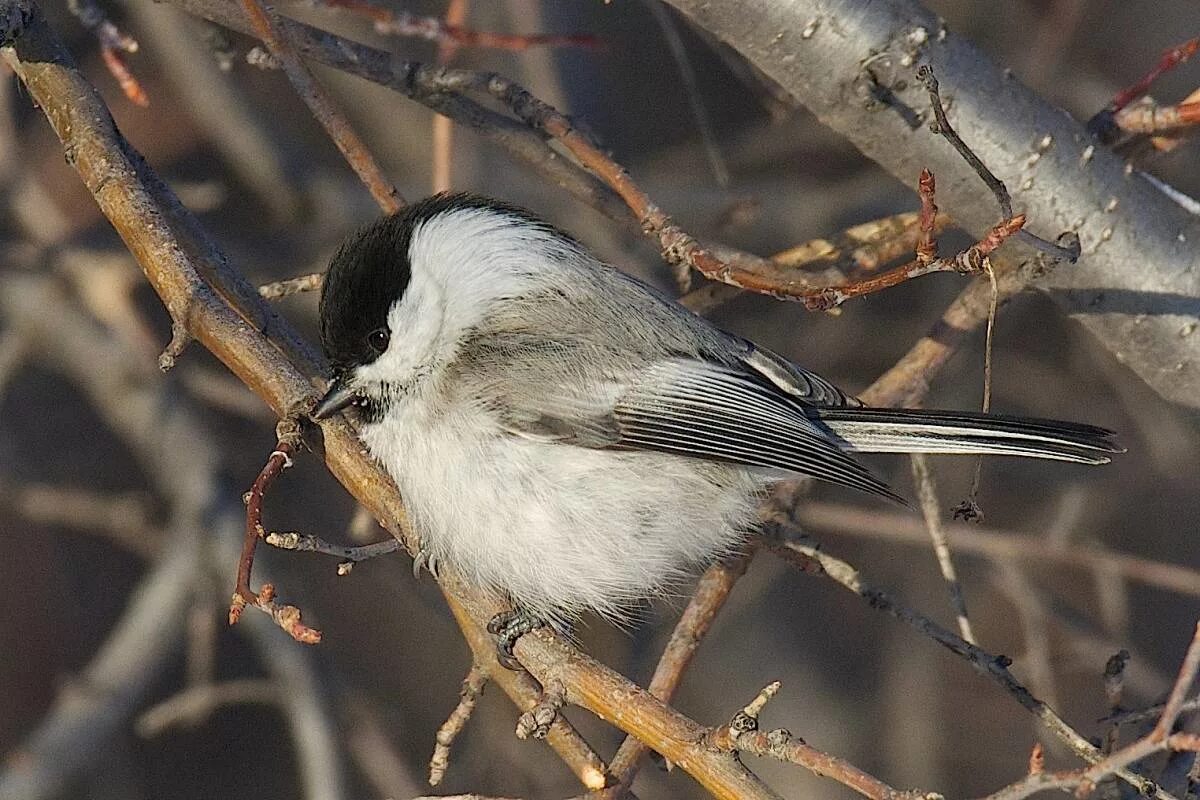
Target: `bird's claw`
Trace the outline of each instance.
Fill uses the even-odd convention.
[[[413,559],[413,572],[414,578],[420,579],[420,569],[425,568],[436,581],[439,577],[438,570],[438,563],[436,557],[422,548]]]
[[[518,639],[523,635],[546,625],[545,621],[531,612],[524,610],[510,610],[496,614],[487,624],[487,631],[496,637],[497,659],[502,666],[510,670],[519,671],[524,669],[514,655],[513,648]]]

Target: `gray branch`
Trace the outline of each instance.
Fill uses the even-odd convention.
[[[1090,140],[1082,125],[1014,79],[966,40],[946,30],[943,22],[913,0],[666,0],[697,24],[731,45],[829,126],[898,178],[913,187],[923,166],[936,173],[941,207],[977,236],[999,220],[998,208],[987,188],[946,142],[929,131],[930,101],[914,74],[921,63],[932,63],[949,104],[949,117],[956,130],[1012,192],[1015,211],[1028,213],[1030,230],[1051,240],[1068,229],[1079,233],[1084,254],[1077,264],[1063,264],[1034,281],[1166,399],[1200,407],[1200,332],[1194,332],[1200,309],[1200,220],[1173,193]]]

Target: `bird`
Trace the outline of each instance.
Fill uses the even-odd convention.
[[[464,580],[511,606],[489,624],[507,666],[517,637],[543,624],[567,631],[588,611],[621,624],[646,600],[662,595],[708,563],[738,551],[757,526],[756,512],[765,493],[780,480],[803,475],[903,503],[900,496],[853,457],[857,452],[999,454],[1100,465],[1120,451],[1110,430],[1086,424],[953,410],[870,408],[825,379],[693,313],[647,284],[598,259],[575,239],[528,211],[493,198],[443,192],[369,224],[346,239],[330,261],[319,304],[320,336],[334,379],[311,415],[318,421],[355,406],[362,442],[399,488],[421,543],[417,562],[450,567]]]

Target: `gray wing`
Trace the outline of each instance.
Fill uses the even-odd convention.
[[[611,414],[618,435],[614,446],[653,450],[798,473],[894,499],[901,500],[882,482],[847,454],[798,408],[794,399],[747,372],[700,361],[673,359],[651,365],[618,397]]]
[[[487,346],[486,372],[496,376],[474,390],[491,405],[507,432],[527,438],[595,448],[640,449],[797,473],[899,500],[890,489],[840,448],[823,427],[806,417],[803,406],[844,407],[858,404],[819,377],[787,365],[777,356],[760,358],[762,351],[749,351],[745,363],[723,364],[694,357],[667,357],[641,362],[616,374],[607,373],[597,365],[619,363],[608,354],[545,339],[503,337],[508,346],[493,338]],[[482,365],[477,358],[473,376],[478,380]],[[768,375],[754,367],[765,363]]]

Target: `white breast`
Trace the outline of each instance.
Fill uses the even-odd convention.
[[[625,617],[635,601],[663,592],[699,564],[736,546],[752,522],[760,480],[742,469],[653,453],[608,451],[524,440],[501,434],[486,414],[467,407],[436,415],[418,393],[405,402],[402,412],[363,429],[363,439],[397,481],[427,551],[472,582],[562,625],[589,608],[615,620]]]

